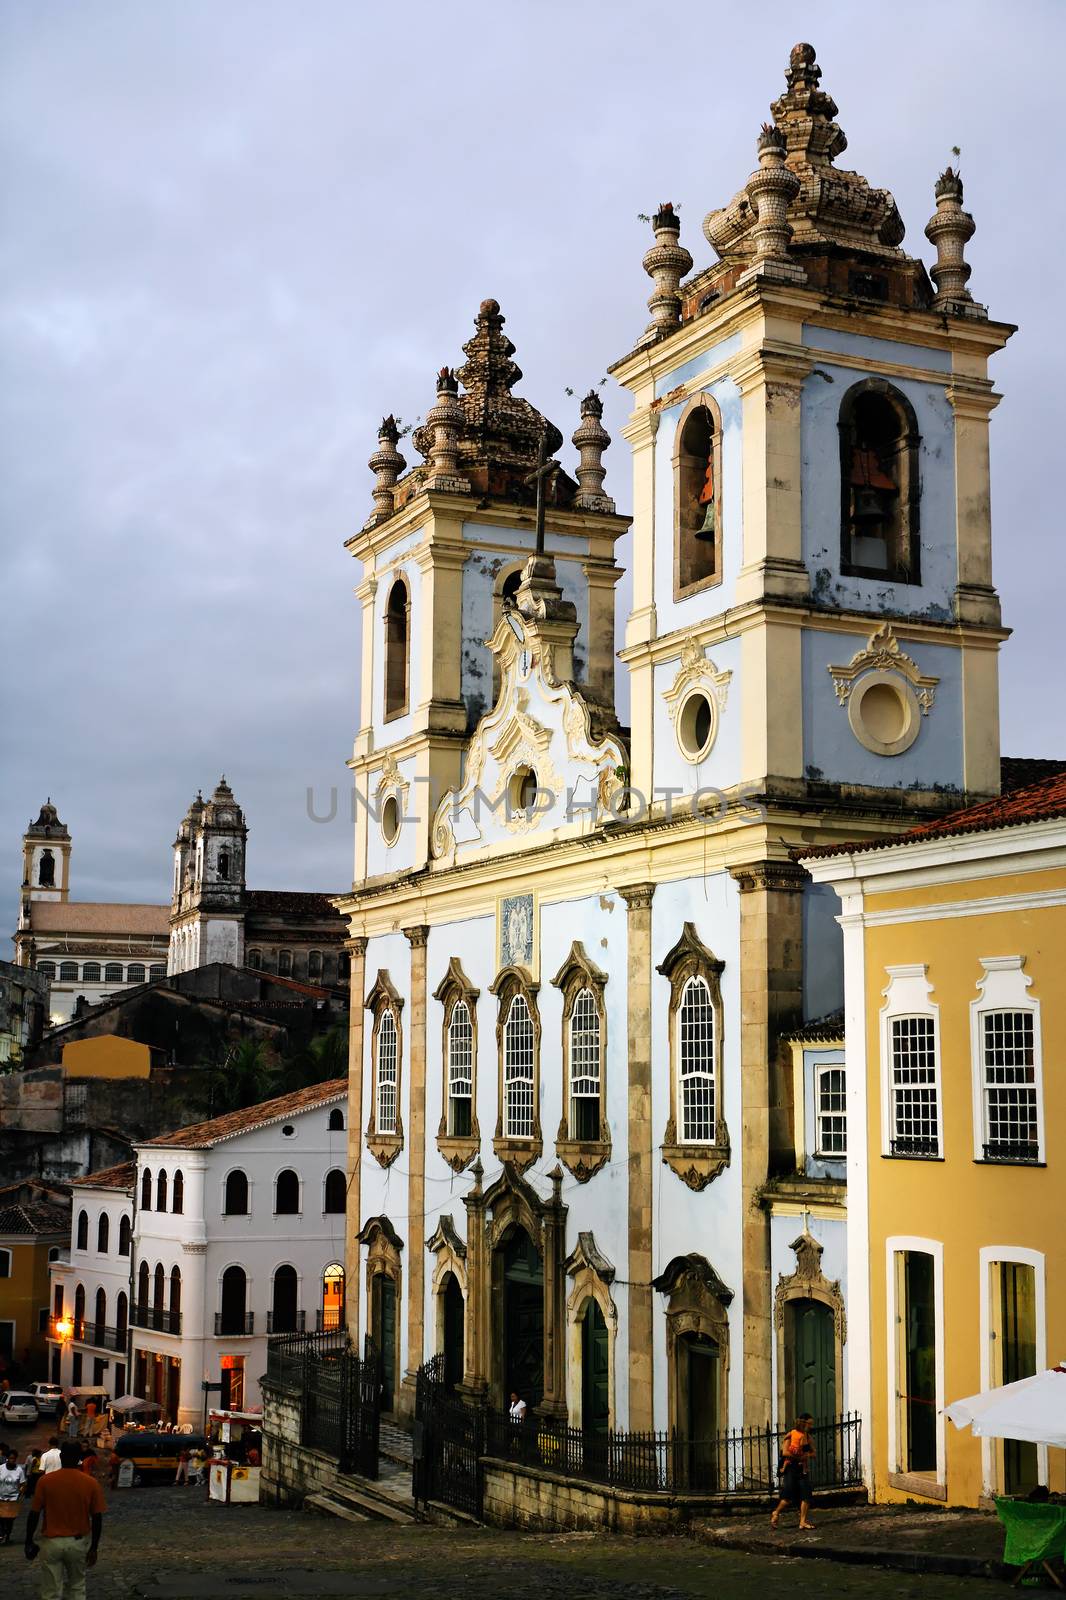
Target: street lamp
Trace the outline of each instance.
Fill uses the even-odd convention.
[[[55,1336],[61,1341],[65,1343],[73,1338],[74,1324],[71,1318],[63,1316],[55,1320],[54,1327]]]

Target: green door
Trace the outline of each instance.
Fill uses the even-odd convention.
[[[464,1332],[465,1318],[462,1292],[454,1274],[449,1273],[445,1281],[444,1294],[444,1361],[446,1386],[452,1390],[462,1380],[464,1369]]]
[[[1032,1266],[1004,1261],[1000,1266],[1001,1330],[1001,1384],[1008,1384],[1036,1374],[1035,1272]],[[1003,1444],[1004,1492],[1009,1495],[1024,1494],[1036,1486],[1038,1479],[1037,1445],[1025,1441],[1005,1440]]]
[[[678,1356],[683,1368],[682,1380],[686,1397],[683,1419],[688,1445],[687,1456],[689,1488],[696,1491],[716,1489],[718,1479],[718,1455],[717,1444],[718,1422],[719,1348],[711,1338],[699,1334],[686,1334],[679,1340]]]
[[[830,1419],[836,1416],[834,1315],[830,1307],[816,1300],[794,1300],[786,1304],[786,1329],[788,1341],[786,1352],[786,1372],[791,1371],[792,1380],[787,1423],[806,1411],[817,1421]]]
[[[378,1349],[381,1369],[381,1410],[392,1412],[394,1404],[394,1384],[396,1349],[396,1294],[394,1281],[382,1273],[374,1277],[373,1301],[374,1307],[374,1322],[373,1337]]]
[[[539,1404],[543,1396],[543,1345],[544,1341],[543,1272],[538,1251],[522,1228],[514,1228],[503,1245],[504,1350],[503,1355],[504,1398],[507,1405],[512,1392],[518,1393],[530,1409]]]
[[[586,1304],[582,1322],[582,1427],[585,1432],[606,1433],[609,1425],[608,1333],[601,1309],[595,1300],[590,1299]]]

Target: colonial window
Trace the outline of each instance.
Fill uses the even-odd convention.
[[[172,1213],[177,1214],[183,1214],[184,1187],[183,1172],[179,1169],[174,1173],[172,1199]]]
[[[131,963],[127,970],[127,977],[129,982],[134,983],[144,983],[146,975],[146,970],[144,965],[139,963]]]
[[[919,541],[919,436],[914,409],[902,393],[881,379],[866,379],[853,386],[843,398],[839,418],[841,465],[841,572],[907,583],[920,582]]]
[[[55,978],[56,974],[56,963],[47,960],[37,963],[36,970],[50,980]]]
[[[263,963],[263,959],[261,951],[254,949],[248,952],[248,956],[247,963],[250,968],[257,971],[262,970]]]
[[[166,977],[166,968],[165,964],[152,964],[149,969],[149,977],[152,982],[158,981]]]
[[[557,1151],[563,1164],[581,1183],[586,1181],[605,1164],[610,1154],[610,1134],[606,1118],[606,1033],[604,999],[606,976],[589,958],[580,942],[574,941],[566,962],[552,981],[562,992],[563,1115],[557,1135]]]
[[[316,950],[311,950],[308,955],[308,977],[317,979],[321,977],[322,973],[322,955],[320,951]]]
[[[11,1262],[12,1258],[10,1250],[4,1249],[0,1249],[0,1278],[9,1278],[11,1275]],[[61,1304],[57,1315],[61,1315],[62,1309]]]
[[[906,1238],[887,1239],[888,1257],[889,1327],[895,1330],[895,1344],[889,1371],[889,1482],[898,1488],[912,1488],[929,1497],[943,1498],[943,1389],[944,1355],[942,1344],[942,1246],[934,1241]]]
[[[60,981],[72,981],[76,982],[78,979],[78,967],[76,962],[65,961],[60,963],[59,970],[59,977]]]
[[[151,1210],[152,1190],[152,1184],[151,1173],[149,1169],[145,1169],[142,1173],[141,1180],[141,1197],[140,1202],[142,1212]]]
[[[846,1087],[845,1068],[841,1065],[818,1065],[815,1070],[816,1154],[831,1157],[844,1157],[847,1151]]]
[[[402,1074],[402,1028],[400,1019],[403,1003],[387,972],[381,970],[365,1002],[373,1017],[371,1040],[371,1108],[366,1133],[368,1147],[382,1166],[389,1166],[403,1147],[403,1128],[401,1106]]]
[[[342,951],[338,956],[338,980],[347,980],[350,976],[350,956],[348,952]]]
[[[721,417],[717,406],[708,394],[696,395],[683,413],[678,426],[674,455],[675,523],[674,590],[676,599],[722,581],[722,498]]]
[[[982,958],[983,973],[978,985],[979,997],[971,1003],[971,1030],[974,1080],[974,1158],[983,1161],[1036,1162],[1043,1160],[1041,1049],[1039,1003],[1027,994],[1032,981],[1023,974],[1024,956]]]
[[[343,1214],[346,1209],[346,1181],[344,1172],[339,1169],[331,1169],[326,1175],[324,1186],[324,1195],[323,1210],[325,1214]]]
[[[480,1148],[480,1131],[476,1110],[477,1014],[476,1008],[479,992],[470,983],[457,959],[452,957],[445,976],[433,996],[443,1006],[442,1027],[442,1113],[437,1132],[437,1145],[443,1157],[456,1172],[462,1171]]]
[[[123,968],[121,963],[113,962],[105,964],[104,975],[104,982],[123,982]]]
[[[224,1216],[239,1215],[247,1215],[249,1211],[249,1189],[247,1177],[242,1169],[234,1169],[226,1175],[224,1187],[222,1212]]]
[[[384,719],[387,721],[407,713],[408,705],[410,600],[406,582],[399,577],[390,589],[386,605],[385,622],[384,705]]]
[[[669,1029],[671,1060],[669,1114],[663,1144],[663,1158],[691,1189],[702,1190],[730,1161],[730,1141],[724,1115],[722,1084],[722,1014],[720,979],[724,966],[700,940],[692,923],[685,923],[681,937],[657,969],[670,983]]]
[[[275,1183],[275,1215],[297,1215],[300,1211],[300,1184],[298,1174],[292,1169],[286,1169],[278,1174]]]
[[[540,1021],[536,1001],[537,987],[521,967],[508,967],[501,972],[491,987],[498,1000],[497,1038],[499,1069],[499,1114],[493,1148],[501,1160],[510,1161],[520,1172],[539,1156],[543,1147],[539,1110],[539,1077]]]
[[[228,881],[230,873],[230,856],[228,851],[223,850],[219,852],[217,870],[217,875],[220,882],[224,882]]]
[[[345,1126],[343,1113],[339,1108],[335,1108],[329,1112],[328,1123],[328,1131],[343,1131]]]
[[[131,1247],[131,1224],[128,1216],[124,1215],[120,1218],[118,1254],[128,1257]]]
[[[286,950],[281,950],[278,955],[278,975],[283,976],[290,976],[292,972],[292,955],[290,951]]]
[[[888,967],[889,984],[885,991],[886,1001],[881,1013],[882,1033],[884,1154],[903,1157],[938,1158],[942,1153],[941,1111],[939,1077],[938,1008],[928,999],[933,987],[927,982],[925,965]]]
[[[87,983],[101,982],[101,964],[94,962],[88,962],[84,964],[82,974],[83,981]]]
[[[88,1250],[88,1213],[83,1209],[78,1213],[76,1239],[76,1248],[81,1251]]]
[[[176,1332],[180,1331],[175,1322],[181,1311],[181,1277],[180,1268],[176,1265],[171,1268],[170,1279],[170,1287],[169,1308],[172,1320],[171,1332]]]
[[[166,1212],[168,1203],[168,1177],[166,1171],[160,1171],[157,1178],[156,1191],[156,1210],[160,1212]]]
[[[109,1249],[109,1215],[105,1212],[101,1212],[98,1221],[97,1244],[97,1252],[101,1254],[107,1254]]]

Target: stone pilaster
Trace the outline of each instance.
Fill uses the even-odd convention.
[[[408,1365],[399,1399],[401,1413],[413,1416],[415,1376],[424,1359],[425,1233],[425,1107],[427,1040],[427,952],[428,926],[418,925],[402,930],[411,947],[409,1058],[408,1222],[405,1236],[408,1247]]]
[[[627,936],[628,964],[627,986],[628,1078],[628,1233],[629,1429],[646,1431],[654,1428],[654,1331],[652,1279],[653,1201],[654,1185],[651,1080],[652,899],[655,885],[647,882],[620,890],[628,909]]]
[[[346,941],[345,948],[350,958],[347,1181],[345,1270],[345,1307],[347,1327],[352,1340],[358,1347],[360,1336],[359,1317],[360,1247],[358,1237],[362,1225],[361,1202],[362,1113],[365,959],[367,938],[357,937]]]
[[[802,891],[807,875],[792,862],[764,861],[730,869],[740,891],[740,1035],[742,1098],[740,1139],[742,1196],[744,1426],[761,1426],[773,1416],[771,1354],[773,1333],[769,1214],[760,1203],[761,1192],[770,1174],[794,1167],[790,1065],[780,1035],[802,1019]]]
[[[462,1198],[467,1214],[467,1284],[465,1356],[464,1377],[459,1389],[463,1397],[479,1403],[485,1399],[488,1391],[487,1370],[487,1345],[490,1311],[485,1232],[485,1207],[482,1182],[484,1169],[478,1157],[471,1170],[474,1182],[471,1192]]]
[[[538,1409],[541,1414],[565,1421],[567,1415],[566,1394],[565,1306],[566,1300],[566,1254],[565,1235],[567,1208],[561,1201],[562,1168],[557,1164],[549,1175],[552,1185],[552,1197],[545,1209],[543,1231],[544,1257],[544,1388],[542,1401]]]

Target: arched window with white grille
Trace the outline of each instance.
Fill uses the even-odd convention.
[[[692,977],[685,983],[677,1019],[677,1038],[679,1138],[682,1143],[713,1144],[716,1122],[716,1061],[715,1012],[708,985],[702,977]]]
[[[570,1104],[570,1137],[581,1141],[594,1142],[600,1139],[601,1055],[600,1015],[596,997],[590,988],[584,987],[578,993],[573,1003],[569,1024]]]
[[[397,1129],[398,1064],[397,1032],[392,1010],[385,1010],[381,1016],[377,1041],[376,1083],[377,1091],[376,1126],[378,1133],[395,1134]]]
[[[454,1136],[465,1137],[470,1136],[472,1125],[473,1065],[473,1026],[470,1010],[465,1000],[457,1000],[453,1007],[448,1027],[448,1132]]]
[[[532,1139],[534,1127],[534,1075],[535,1047],[533,1021],[525,996],[517,993],[511,1000],[504,1029],[504,1137],[515,1139]]]

